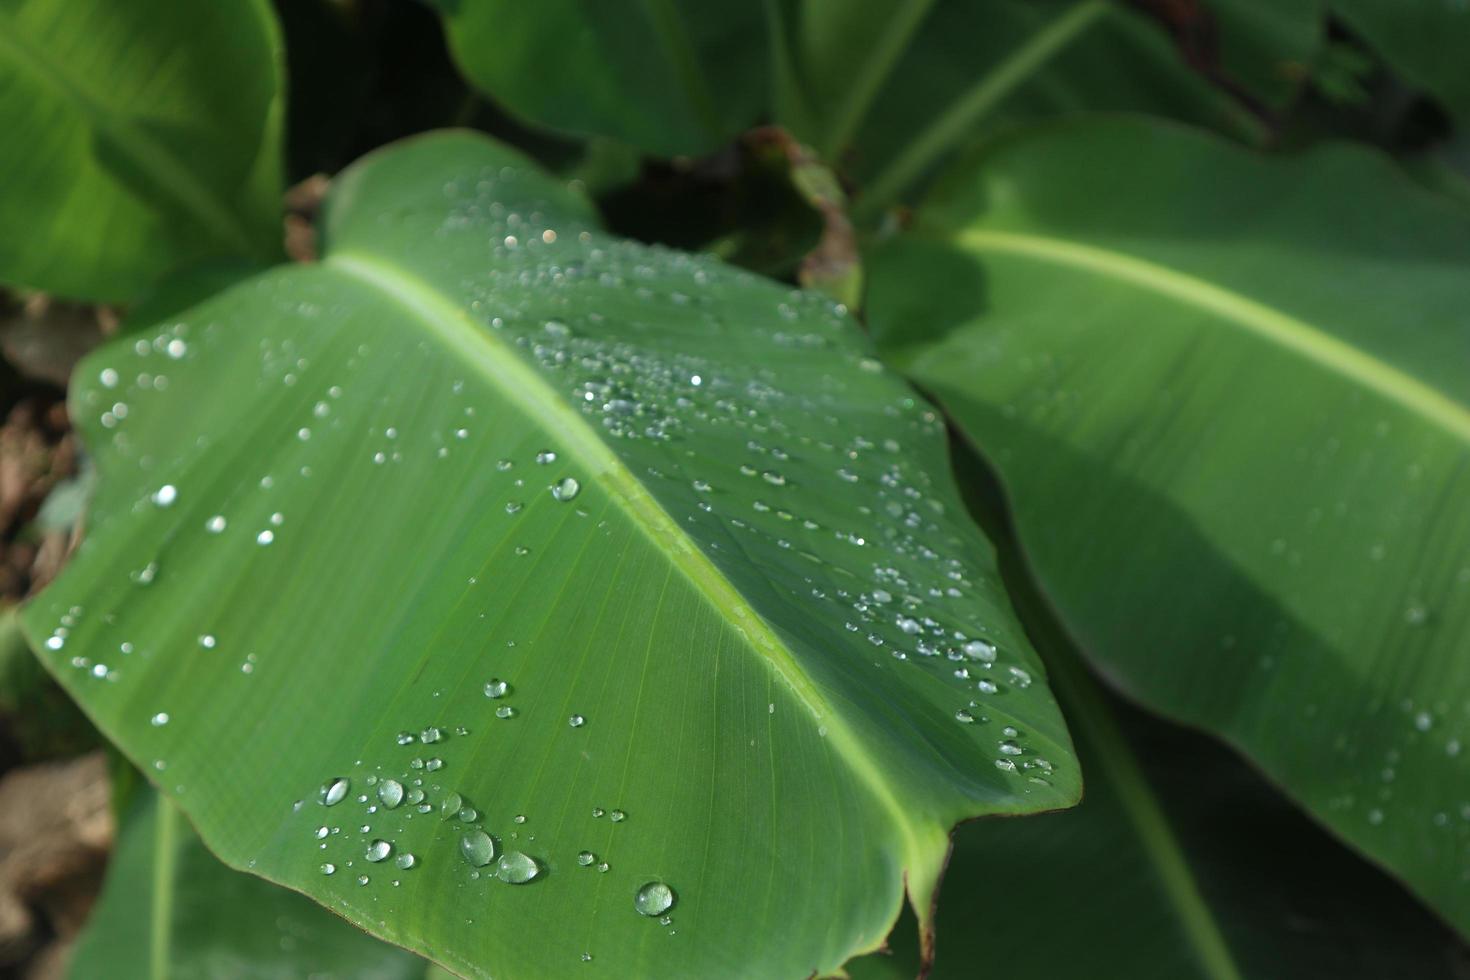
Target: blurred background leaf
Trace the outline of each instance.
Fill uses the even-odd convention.
[[[276,21],[266,0],[223,0],[202,4],[181,0],[4,0],[0,7],[0,183],[11,190],[0,197],[0,282],[90,300],[128,300],[170,268],[211,256],[273,257],[280,254],[283,56]]]

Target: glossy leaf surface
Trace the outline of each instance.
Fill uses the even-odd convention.
[[[1267,160],[1181,128],[1141,121],[1107,119],[1041,128],[957,169],[922,210],[916,233],[873,258],[871,308],[876,331],[1001,472],[1024,548],[1043,590],[1084,652],[1143,704],[1226,737],[1336,833],[1398,875],[1461,930],[1470,927],[1470,778],[1470,664],[1463,655],[1470,637],[1470,328],[1470,222],[1452,202],[1420,190],[1379,156],[1339,146],[1284,160]]]
[[[206,849],[179,812],[150,792],[135,805],[123,825],[102,893],[69,964],[71,977],[137,977],[212,980],[228,977],[405,980],[424,977],[428,963],[406,952],[376,940],[301,896],[251,875],[228,869]]]
[[[474,135],[450,132],[375,153],[340,177],[326,206],[324,261],[262,274],[110,344],[81,367],[72,411],[99,463],[99,492],[86,539],[63,576],[24,613],[32,641],[97,723],[181,805],[224,860],[306,892],[367,929],[470,975],[808,975],[880,944],[907,888],[926,925],[951,826],[965,816],[1056,808],[1075,800],[1079,777],[1038,662],[1013,618],[983,539],[954,495],[937,414],[873,359],[854,325],[826,302],[704,259],[622,242],[600,232],[587,206],[512,152]]]
[[[219,256],[270,258],[280,253],[282,68],[278,31],[267,0],[221,0],[204,4],[175,0],[0,0],[0,185],[0,282],[86,299],[131,300],[160,274],[184,262]]]

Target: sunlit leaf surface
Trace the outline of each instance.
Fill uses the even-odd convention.
[[[370,930],[472,976],[804,976],[881,944],[906,888],[926,927],[951,825],[967,816],[1058,808],[1076,800],[1079,773],[1039,664],[1004,599],[987,542],[968,521],[950,483],[942,425],[932,409],[873,359],[854,324],[828,303],[707,260],[617,241],[600,232],[587,206],[510,151],[470,134],[439,134],[380,151],[340,177],[326,208],[324,262],[270,271],[112,342],[79,369],[72,411],[99,463],[99,491],[85,541],[65,573],[25,614],[33,644],[103,729],[185,810],[220,857],[309,894]]]

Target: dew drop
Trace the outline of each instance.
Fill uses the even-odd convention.
[[[596,857],[594,853],[589,851],[582,851],[577,856],[577,861],[579,865],[585,867],[590,866],[596,861]]]
[[[330,876],[336,872],[336,866],[331,863],[324,863],[320,866],[320,870],[323,875]]]
[[[579,714],[572,714],[569,719],[569,726],[575,728],[582,727],[585,723],[585,718]]]
[[[157,712],[150,720],[153,727],[162,727],[168,723],[170,717],[167,712]]]
[[[612,822],[621,822],[625,820],[627,816],[625,812],[619,809],[614,809],[609,813],[609,817]]]
[[[495,847],[493,839],[485,831],[477,829],[468,832],[460,838],[459,846],[460,852],[465,861],[475,867],[484,867],[490,864],[495,857]]]
[[[395,779],[384,779],[379,785],[377,793],[380,801],[386,808],[391,809],[397,808],[403,801],[405,794],[403,785]]]
[[[395,865],[400,869],[406,870],[416,866],[416,858],[412,853],[404,852],[398,855],[395,859]]]
[[[661,916],[673,906],[675,899],[674,891],[666,884],[656,881],[650,881],[639,888],[634,898],[635,908],[640,914],[651,917]]]
[[[537,464],[546,465],[555,462],[557,458],[557,454],[553,451],[547,450],[542,450],[534,457]]]
[[[516,712],[515,708],[509,705],[500,705],[495,712],[496,716],[501,719],[509,719],[515,716]]]
[[[484,685],[484,693],[487,698],[501,698],[508,692],[509,686],[506,682],[497,678],[493,678]]]
[[[321,802],[327,806],[334,806],[345,798],[350,788],[350,779],[342,776],[326,782],[321,789]]]
[[[518,851],[510,851],[500,857],[496,871],[496,877],[505,883],[520,884],[528,882],[538,876],[540,869],[535,860]]]
[[[153,503],[160,508],[167,508],[171,506],[176,502],[178,495],[177,489],[174,485],[167,484],[155,491],[151,498]]]
[[[551,487],[551,491],[554,498],[559,501],[565,502],[574,499],[580,491],[580,483],[574,478],[567,476]]]
[[[377,863],[386,859],[392,854],[393,846],[390,842],[382,839],[375,839],[369,845],[365,854],[367,861]]]

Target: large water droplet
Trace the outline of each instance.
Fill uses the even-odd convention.
[[[321,802],[327,806],[334,806],[345,798],[350,788],[350,779],[342,776],[326,782],[321,788]]]
[[[378,786],[378,796],[381,803],[388,809],[394,809],[402,803],[405,795],[404,786],[395,779],[386,779]]]
[[[669,886],[661,882],[651,881],[639,888],[634,899],[635,908],[641,914],[652,917],[660,916],[671,908],[675,900],[675,894]]]
[[[528,882],[535,878],[541,871],[535,860],[518,851],[510,851],[501,856],[497,865],[496,875],[501,881],[513,884],[519,884]]]
[[[404,852],[398,855],[395,859],[395,864],[398,868],[406,870],[415,866],[416,862],[416,858],[412,853]]]
[[[466,862],[476,867],[484,867],[490,864],[495,857],[495,847],[493,839],[485,831],[477,829],[468,832],[461,837],[459,843],[460,853]]]
[[[382,839],[375,839],[369,844],[365,854],[367,861],[375,863],[380,862],[386,859],[392,854],[393,846],[390,842]]]
[[[595,853],[588,851],[583,851],[578,854],[577,859],[578,864],[584,867],[591,866],[596,860]]]
[[[509,686],[506,682],[497,678],[493,678],[484,685],[484,693],[486,697],[493,698],[501,698],[508,692]]]
[[[569,501],[576,497],[580,491],[580,483],[574,478],[567,476],[551,487],[551,491],[554,498],[561,502]]]

